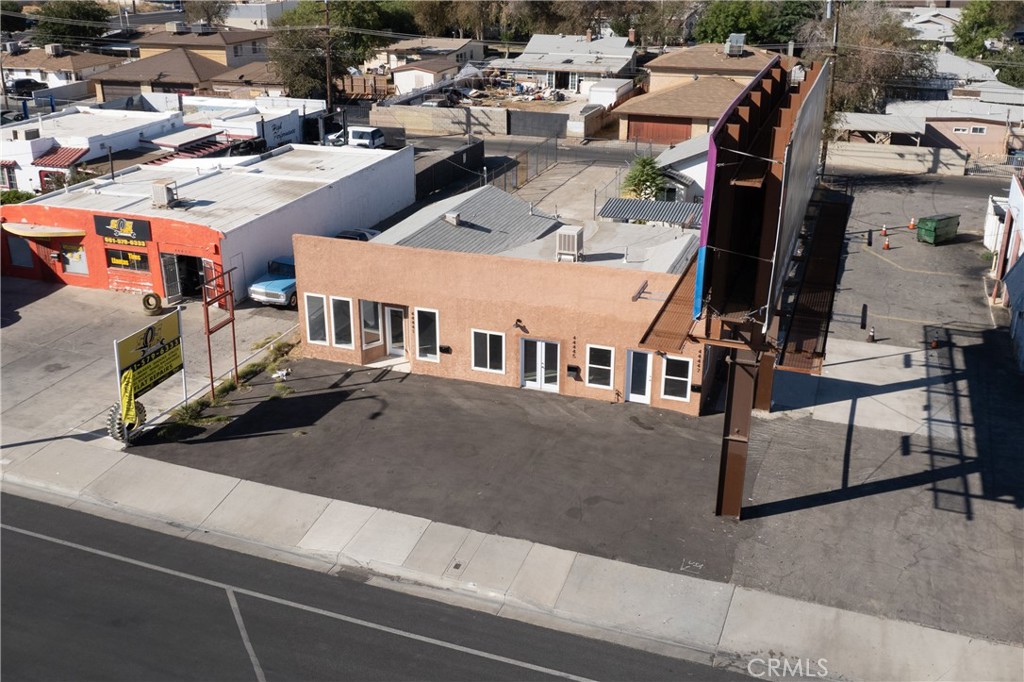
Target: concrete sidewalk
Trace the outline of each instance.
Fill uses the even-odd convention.
[[[783,597],[753,589],[645,568],[527,541],[486,534],[405,514],[287,490],[140,457],[94,443],[55,441],[32,451],[5,452],[3,480],[6,491],[185,537],[334,574],[345,569],[367,569],[381,586],[406,590],[507,617],[745,672],[752,659],[785,658],[789,661],[824,659],[829,678],[876,680],[1022,680],[1022,648]]]

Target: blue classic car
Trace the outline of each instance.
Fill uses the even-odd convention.
[[[296,281],[294,258],[290,256],[282,256],[274,259],[268,263],[268,272],[256,280],[249,288],[249,296],[255,301],[270,305],[288,306],[293,308],[297,306]]]

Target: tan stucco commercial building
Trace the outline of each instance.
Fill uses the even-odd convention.
[[[699,342],[662,348],[642,343],[672,292],[692,292],[696,230],[608,222],[565,227],[553,217],[537,213],[525,202],[489,186],[429,206],[369,242],[298,236],[293,239],[305,356],[362,365],[396,365],[411,372],[616,402],[631,401],[696,415],[700,410],[706,363]]]

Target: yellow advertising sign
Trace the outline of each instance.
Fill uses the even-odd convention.
[[[183,369],[184,363],[181,341],[180,314],[175,312],[161,318],[151,325],[127,337],[116,342],[116,356],[122,395],[122,411],[125,411],[124,402],[129,391],[133,394],[132,409],[134,409],[134,399],[142,395]]]
[[[137,421],[137,417],[135,407],[135,399],[133,381],[133,371],[129,369],[122,374],[121,381],[121,414],[122,422],[126,424],[132,424]]]

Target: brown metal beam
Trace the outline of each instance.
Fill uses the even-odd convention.
[[[739,518],[741,513],[750,430],[751,416],[758,365],[756,354],[749,350],[731,350],[727,360],[729,367],[727,394],[727,403],[724,426],[716,507],[716,515]]]

